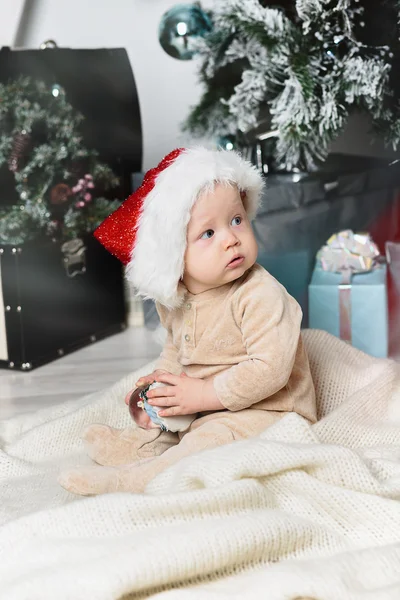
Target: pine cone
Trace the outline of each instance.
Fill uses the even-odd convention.
[[[68,185],[63,183],[59,183],[54,186],[50,191],[50,200],[51,204],[58,205],[65,203],[68,199],[68,197],[72,194],[72,190]]]
[[[8,160],[8,164],[9,170],[15,173],[20,170],[22,165],[23,159],[27,153],[31,140],[31,136],[24,129],[21,132],[15,135],[10,155]]]

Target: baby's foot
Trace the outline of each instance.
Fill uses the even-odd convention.
[[[146,450],[151,450],[147,446],[150,442],[154,442],[160,435],[160,429],[145,430],[133,427],[121,430],[110,427],[106,425],[94,424],[85,429],[82,436],[88,456],[98,464],[108,466],[115,466],[119,465],[130,464],[149,455]]]
[[[102,467],[96,466],[92,467],[79,467],[71,468],[62,472],[58,477],[58,481],[63,488],[72,493],[86,496],[107,493],[111,493],[117,490],[118,482],[118,469],[111,467]]]

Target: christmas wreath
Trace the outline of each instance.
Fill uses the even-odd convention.
[[[350,112],[355,108],[366,111],[370,115],[374,131],[396,149],[400,139],[400,88],[398,76],[399,58],[399,23],[400,1],[392,0],[308,0],[270,2],[259,0],[220,0],[212,14],[213,30],[197,41],[197,50],[200,55],[200,79],[206,89],[198,104],[192,109],[183,127],[195,135],[218,135],[238,145],[245,144],[249,133],[261,124],[270,132],[276,132],[275,159],[290,167],[314,168],[317,162],[326,158],[329,144],[343,129]]]
[[[80,129],[84,117],[68,101],[63,88],[56,84],[52,86],[25,76],[0,85],[0,170],[7,170],[7,176],[13,175],[18,202],[0,209],[0,244],[19,244],[44,234],[62,240],[72,239],[92,230],[119,206],[119,201],[106,199],[103,194],[118,185],[119,181],[109,166],[100,162],[96,151],[85,147]]]

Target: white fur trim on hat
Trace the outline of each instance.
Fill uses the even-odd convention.
[[[176,308],[182,304],[184,293],[179,283],[184,271],[184,258],[186,247],[187,226],[190,219],[191,210],[201,192],[205,191],[216,183],[229,183],[237,185],[240,191],[246,192],[246,210],[250,219],[255,217],[259,205],[261,192],[264,185],[262,177],[253,165],[234,152],[223,150],[211,150],[203,148],[186,149],[165,169],[157,177],[155,186],[144,199],[142,211],[139,220],[135,244],[125,275],[138,294],[147,298],[152,298],[168,308]]]

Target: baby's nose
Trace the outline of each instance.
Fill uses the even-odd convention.
[[[232,233],[234,232],[229,232],[229,234],[225,237],[224,242],[224,246],[226,249],[233,246],[237,245],[239,243],[239,239]]]

